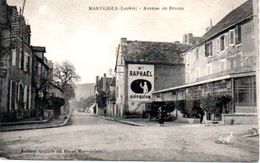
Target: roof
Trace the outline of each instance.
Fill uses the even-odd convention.
[[[113,77],[106,77],[106,84],[107,88],[109,86],[115,86],[115,78]],[[96,87],[101,88],[103,87],[103,83],[104,77],[101,77],[98,81],[98,86]]]
[[[185,52],[190,49],[192,49],[212,38],[225,31],[244,21],[253,16],[253,7],[252,0],[249,0],[244,3],[240,5],[240,6],[233,10],[222,19],[214,26],[208,31],[203,35],[201,41],[197,44],[188,49],[187,49],[182,52]]]
[[[181,64],[183,63],[183,59],[179,55],[183,50],[188,48],[191,47],[190,45],[178,43],[178,42],[173,43],[165,42],[158,42],[138,41],[127,41],[126,44],[121,44],[124,51],[123,56],[125,61],[130,62],[152,63],[171,64]]]
[[[249,0],[247,1],[235,9],[233,10],[222,19],[206,33],[204,34],[202,38],[202,42],[203,42],[213,37],[227,29],[235,25],[240,23],[246,19],[253,15],[253,9],[252,0]]]
[[[31,46],[31,50],[33,51],[42,52],[46,53],[46,48],[41,46]]]
[[[202,81],[200,81],[192,83],[185,84],[180,86],[172,87],[156,91],[153,92],[153,94],[163,93],[171,91],[173,91],[186,88],[199,85],[207,83],[219,81],[233,78],[244,77],[252,76],[256,74],[255,72],[248,72],[244,73],[236,73],[230,74],[223,76],[217,77]]]

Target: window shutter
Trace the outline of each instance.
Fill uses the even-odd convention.
[[[26,73],[27,71],[27,58],[28,60],[27,56],[24,56],[24,60],[23,69]]]
[[[29,96],[28,101],[28,109],[31,109],[31,87],[28,87],[29,93],[28,91],[29,95],[28,98]]]
[[[25,110],[27,107],[27,86],[24,86],[24,97],[23,95],[24,108]]]
[[[224,43],[226,49],[228,46],[228,34],[225,34],[224,39]]]
[[[220,38],[219,36],[216,40],[217,48],[217,52],[221,51],[220,50]]]

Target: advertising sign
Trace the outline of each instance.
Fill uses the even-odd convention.
[[[152,93],[154,89],[154,65],[136,64],[129,64],[128,67],[128,97],[129,101],[151,101],[152,99]]]

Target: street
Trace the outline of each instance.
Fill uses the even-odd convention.
[[[71,121],[71,125],[58,128],[43,129],[19,131],[6,132],[2,132],[0,138],[0,157],[5,157],[9,159],[58,160],[137,160],[160,161],[258,161],[258,137],[252,137],[242,138],[240,134],[253,127],[257,127],[257,125],[240,125],[218,126],[195,126],[190,124],[184,125],[173,125],[162,127],[156,124],[151,126],[132,126],[112,121],[106,120],[102,118],[86,114],[86,113],[73,112]],[[233,143],[227,144],[219,144],[215,142],[221,135],[228,135],[233,132],[234,139]]]

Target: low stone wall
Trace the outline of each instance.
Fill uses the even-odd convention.
[[[241,124],[257,124],[258,122],[258,117],[257,113],[235,113],[233,114],[222,114],[222,122],[224,125]]]

